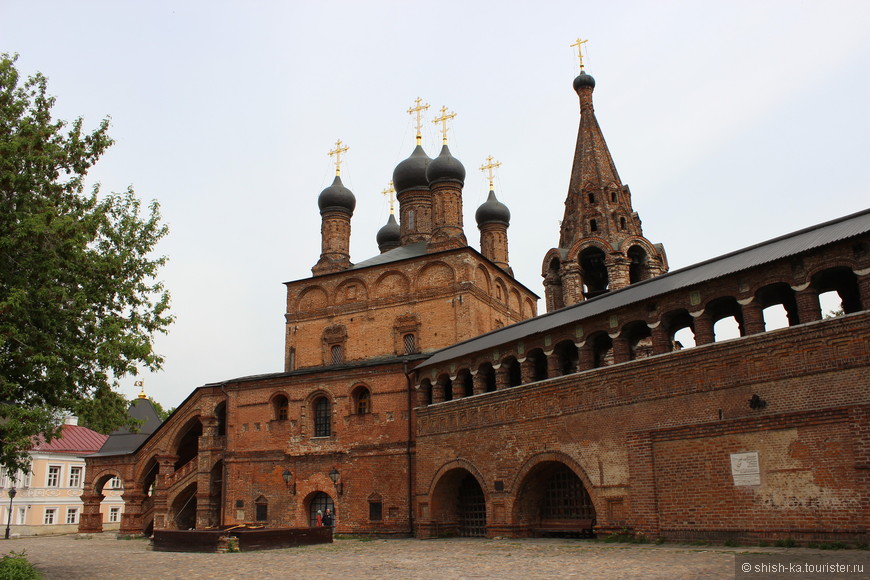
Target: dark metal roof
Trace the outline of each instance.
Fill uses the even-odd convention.
[[[133,401],[128,410],[129,417],[142,421],[134,433],[125,426],[111,433],[97,453],[90,456],[121,455],[133,452],[160,427],[161,422],[151,402],[144,398],[140,398]]]
[[[449,347],[435,353],[416,368],[421,369],[476,352],[486,350],[521,339],[530,335],[543,332],[659,295],[745,270],[870,232],[870,209],[807,228],[644,281],[632,285],[623,289],[601,295],[592,299],[509,326]]]
[[[427,246],[426,242],[418,242],[411,244],[402,246],[375,256],[352,266],[351,269],[357,269],[369,267],[422,256],[427,253]]]

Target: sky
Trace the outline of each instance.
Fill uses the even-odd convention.
[[[0,52],[18,53],[21,74],[44,73],[56,98],[55,117],[68,120],[81,116],[89,130],[109,115],[114,144],[88,176],[105,191],[122,191],[131,185],[142,200],[157,200],[170,231],[157,250],[170,258],[160,277],[170,292],[176,321],[154,346],[166,359],[163,371],[142,373],[146,393],[168,408],[178,405],[194,388],[211,382],[283,370],[285,282],[308,277],[320,254],[319,192],[333,181],[334,167],[327,153],[339,138],[348,146],[340,174],[358,201],[352,223],[351,260],[356,263],[378,254],[374,235],[387,219],[390,205],[383,193],[395,168],[414,148],[414,123],[407,111],[417,97],[430,104],[422,144],[432,158],[440,148],[440,133],[431,121],[442,105],[456,113],[449,132],[451,153],[465,164],[464,223],[470,244],[480,248],[474,210],[486,200],[487,182],[479,168],[489,154],[502,163],[494,180],[497,197],[513,212],[509,233],[510,261],[517,279],[543,297],[541,266],[545,252],[557,244],[578,128],[579,104],[571,84],[579,69],[573,41],[586,38],[585,69],[596,79],[595,112],[623,182],[628,184],[647,239],[665,246],[672,270],[867,208],[870,200],[870,3],[865,0],[709,0],[493,2],[457,1],[240,1],[0,0]],[[123,377],[119,389],[130,399],[138,393],[134,377]]]

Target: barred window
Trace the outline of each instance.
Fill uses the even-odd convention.
[[[314,401],[314,420],[315,418],[314,433],[314,437],[326,437],[331,436],[331,414],[330,401],[325,397],[320,397]]]
[[[339,364],[343,363],[343,345],[332,345],[330,349],[331,360],[331,364]]]
[[[416,345],[415,334],[408,334],[404,335],[403,339],[404,343],[404,348],[405,354],[412,354],[416,352]]]
[[[369,504],[369,521],[380,521],[383,519],[382,510],[382,502],[378,501],[370,501]]]
[[[266,500],[262,496],[257,499],[255,504],[256,512],[256,521],[268,521],[268,504]]]

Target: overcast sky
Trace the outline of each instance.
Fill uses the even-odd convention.
[[[142,200],[158,199],[171,232],[158,249],[171,259],[163,274],[178,321],[155,344],[167,360],[163,372],[144,375],[146,392],[165,406],[175,406],[203,383],[283,370],[284,282],[308,277],[320,251],[318,193],[331,183],[335,171],[327,154],[338,138],[349,146],[341,176],[358,200],[352,223],[351,261],[359,262],[376,254],[375,232],[386,222],[389,207],[383,195],[395,166],[414,149],[414,126],[407,110],[418,96],[431,105],[423,146],[433,158],[441,147],[432,112],[444,105],[457,114],[450,132],[450,148],[468,169],[464,193],[465,230],[471,244],[480,247],[473,211],[486,199],[487,183],[478,168],[489,154],[500,162],[495,193],[511,210],[510,257],[517,279],[542,296],[541,261],[558,240],[580,112],[572,81],[578,70],[572,41],[587,38],[587,72],[596,78],[595,111],[623,182],[629,185],[648,240],[665,245],[672,270],[868,207],[870,187],[870,2],[865,0],[524,2],[302,1],[191,1],[165,2],[0,0],[0,51],[18,53],[21,73],[44,72],[57,102],[55,116],[70,120],[81,115],[91,130],[107,115],[116,143],[90,174],[107,192],[133,187]],[[130,398],[139,391],[127,377],[120,388]]]

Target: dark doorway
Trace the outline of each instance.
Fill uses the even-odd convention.
[[[579,477],[565,465],[560,464],[554,471],[547,484],[544,492],[541,519],[544,521],[552,519],[560,520],[567,519],[594,519],[595,511],[589,495]]]
[[[334,502],[330,496],[323,492],[318,492],[311,500],[309,511],[309,526],[313,527],[317,526],[317,515],[318,509],[323,515],[328,507],[334,518],[336,517],[335,513]]]
[[[459,533],[461,537],[486,537],[486,505],[484,493],[476,479],[473,475],[469,474],[463,480],[459,489],[458,501]]]

